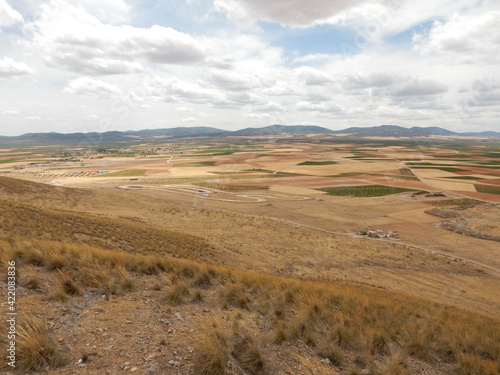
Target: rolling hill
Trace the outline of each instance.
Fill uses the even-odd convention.
[[[474,374],[491,375],[498,374],[500,354],[500,324],[498,319],[418,297],[368,286],[336,281],[305,281],[293,275],[285,277],[190,259],[194,253],[206,251],[205,241],[200,237],[147,225],[67,210],[48,209],[9,200],[7,194],[17,191],[26,197],[46,195],[63,200],[76,193],[79,199],[93,199],[75,189],[54,187],[10,179],[0,179],[0,186],[4,186],[0,203],[0,243],[1,287],[6,288],[6,263],[16,261],[18,318],[16,350],[18,373],[68,374],[81,373],[89,374],[120,373],[218,375],[268,375],[359,374],[388,375],[405,374],[452,375]],[[9,370],[4,355],[0,361],[0,370]],[[6,347],[6,334],[0,337],[0,346]],[[3,332],[7,328],[6,318],[0,325]]]
[[[29,133],[14,137],[0,136],[0,144],[8,145],[38,145],[79,144],[111,144],[133,142],[158,141],[174,138],[209,137],[240,137],[286,135],[343,135],[347,134],[352,137],[426,137],[438,135],[457,136],[500,137],[500,132],[492,131],[457,133],[438,127],[414,127],[408,128],[395,125],[386,125],[367,127],[352,127],[340,130],[334,130],[323,127],[306,125],[271,125],[266,127],[254,128],[247,128],[234,131],[230,131],[209,127],[180,127],[165,129],[148,129],[136,131],[113,131],[101,133],[96,132],[84,133]]]

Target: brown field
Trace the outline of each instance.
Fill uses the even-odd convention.
[[[308,374],[308,368],[346,375],[369,369],[371,374],[494,374],[500,355],[500,337],[486,337],[484,343],[489,357],[481,356],[478,340],[459,335],[471,320],[483,337],[500,323],[500,261],[496,237],[500,235],[500,195],[476,193],[473,180],[444,179],[459,174],[435,169],[414,169],[406,159],[450,165],[463,164],[458,160],[437,161],[441,154],[464,153],[438,145],[425,149],[405,145],[377,147],[356,144],[276,143],[276,138],[262,138],[253,143],[228,147],[227,143],[204,145],[192,141],[159,145],[161,153],[146,145],[130,146],[128,158],[80,151],[67,160],[46,156],[47,166],[28,160],[0,165],[0,243],[2,255],[15,254],[21,266],[20,306],[45,317],[67,312],[68,320],[49,320],[49,328],[65,339],[55,346],[66,352],[65,363],[47,373],[66,375],[83,354],[91,357],[81,371],[98,375],[103,367],[113,373],[137,367],[143,374],[155,362],[167,374],[202,374],[200,355],[207,347],[230,364],[231,374]],[[315,189],[338,186],[353,187],[378,185],[444,193],[445,197],[428,197],[410,192],[374,197],[334,196]],[[439,207],[450,212],[454,221],[427,213],[434,201],[466,198],[480,199],[482,204]],[[267,356],[264,372],[248,370],[237,348],[243,336],[255,356]],[[142,359],[124,367],[127,358],[113,349],[142,347],[153,341],[157,351],[142,350]],[[371,229],[398,233],[392,238],[371,239],[356,234]],[[467,175],[498,172],[474,166],[475,149],[471,153]],[[338,327],[346,318],[344,343],[335,339],[330,327]],[[446,326],[452,339],[436,328],[450,323],[447,316],[456,316],[456,326]],[[384,350],[362,340],[381,335]],[[409,167],[418,179],[404,179],[398,170]],[[397,371],[387,370],[400,356],[406,364]],[[94,272],[92,264],[109,269],[109,277]],[[297,165],[305,161],[333,161],[338,164]],[[140,336],[136,318],[145,323],[147,334]],[[25,286],[37,278],[41,291]],[[145,171],[132,180],[126,171]],[[102,171],[122,173],[122,177],[107,177]],[[461,223],[458,232],[447,228],[454,222]],[[495,186],[500,180],[493,177],[484,182]],[[401,328],[388,333],[387,323]],[[325,301],[342,300],[338,308]],[[409,337],[419,337],[420,343],[409,343]],[[108,326],[105,340],[99,327]],[[396,310],[407,320],[396,320]],[[120,260],[104,261],[108,254]],[[430,330],[440,331],[433,339]],[[80,336],[76,327],[85,327]],[[114,337],[123,329],[124,337]],[[202,347],[193,344],[204,339]],[[469,345],[475,349],[456,349]]]

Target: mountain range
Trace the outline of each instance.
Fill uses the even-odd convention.
[[[471,136],[500,137],[500,132],[491,131],[458,133],[439,127],[414,127],[408,128],[395,125],[386,125],[367,127],[352,127],[340,130],[333,130],[319,126],[303,125],[273,125],[259,128],[249,128],[233,131],[223,130],[211,127],[180,127],[165,129],[148,129],[136,131],[112,131],[101,133],[96,132],[84,133],[29,133],[18,136],[0,136],[0,144],[30,145],[35,144],[57,144],[104,143],[135,141],[151,141],[172,138],[210,137],[239,137],[285,135],[312,135],[325,134],[341,136],[347,135],[351,137],[413,137],[446,136]]]

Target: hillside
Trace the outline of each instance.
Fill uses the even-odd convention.
[[[457,133],[438,127],[413,127],[409,128],[395,125],[386,125],[367,127],[352,127],[340,130],[333,130],[325,127],[306,125],[272,125],[258,128],[245,128],[240,130],[230,131],[209,127],[178,127],[166,129],[148,129],[136,131],[112,131],[100,133],[95,132],[87,133],[29,133],[14,137],[0,136],[0,144],[7,145],[27,146],[32,145],[57,145],[80,144],[101,145],[132,142],[159,141],[179,138],[226,137],[230,136],[235,137],[290,135],[348,134],[357,137],[413,137],[446,136],[459,136],[499,137],[500,133],[493,131]]]
[[[4,281],[7,261],[15,260],[18,278],[17,292],[19,317],[17,354],[19,373],[70,374],[95,374],[129,372],[149,374],[241,374],[422,374],[496,374],[500,369],[500,323],[497,319],[402,293],[343,282],[303,281],[292,274],[285,278],[196,260],[203,252],[219,252],[199,236],[116,218],[102,217],[87,213],[43,208],[3,199],[0,203],[0,259]],[[27,199],[38,194],[67,197],[75,193],[83,200],[96,197],[91,191],[86,198],[78,189],[64,189],[7,179],[0,181],[3,194],[17,187]],[[4,334],[0,340],[2,347],[6,344]],[[5,369],[5,357],[0,364]],[[7,329],[3,321],[0,329]]]
[[[331,134],[335,133],[331,130],[323,127],[316,126],[294,125],[290,125],[286,126],[282,125],[273,125],[260,128],[247,128],[240,130],[234,131],[225,135],[238,136],[253,136],[276,135],[280,135],[284,134],[297,135],[320,134]]]

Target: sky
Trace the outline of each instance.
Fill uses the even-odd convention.
[[[175,0],[0,0],[0,136],[39,132],[98,132],[196,126],[209,126],[229,130],[278,124],[288,125],[305,124],[337,129],[392,124],[404,126],[440,126],[453,131],[471,131],[500,130],[500,1],[450,0]]]

